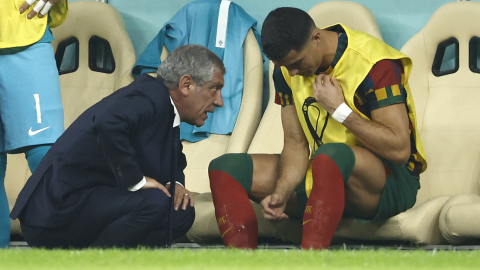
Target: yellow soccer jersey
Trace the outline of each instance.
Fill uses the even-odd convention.
[[[0,0],[0,49],[7,48],[27,46],[36,42],[44,35],[47,24],[47,22],[52,29],[53,28],[61,24],[66,18],[68,11],[68,0],[60,0],[50,9],[49,14],[51,21],[48,23],[48,16],[41,18],[37,16],[31,19],[27,19],[27,14],[32,10],[35,4],[22,14],[18,11],[20,7],[26,0]]]

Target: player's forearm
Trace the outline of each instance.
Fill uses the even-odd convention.
[[[281,155],[280,160],[277,184],[276,188],[275,193],[280,193],[289,198],[295,189],[301,182],[304,179],[306,171],[307,171],[309,162],[309,151],[308,144],[303,144],[299,145],[286,145],[283,150]]]
[[[353,111],[345,120],[343,123],[357,138],[365,147],[378,155],[399,165],[404,165],[407,161],[410,155],[410,147],[409,134],[403,130],[399,130],[398,128],[388,126],[375,121],[366,120]],[[404,124],[408,127],[408,122]]]

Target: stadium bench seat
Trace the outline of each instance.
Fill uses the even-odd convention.
[[[336,235],[349,238],[375,240],[397,240],[426,245],[453,244],[468,243],[475,238],[480,238],[480,207],[479,186],[480,164],[479,160],[480,146],[480,110],[478,104],[480,97],[480,76],[478,67],[480,50],[480,31],[476,26],[479,21],[480,2],[452,2],[444,5],[435,12],[424,28],[407,42],[400,50],[413,59],[413,69],[410,78],[410,84],[416,107],[419,130],[427,156],[428,168],[421,176],[421,188],[417,196],[417,202],[413,208],[386,221],[367,224],[360,224],[354,220],[343,220]]]
[[[480,2],[452,2],[444,5],[436,11],[427,24],[403,49],[424,66],[418,65],[422,72],[413,70],[417,74],[423,73],[422,80],[415,81],[419,95],[417,107],[424,112],[422,134],[425,143],[429,167],[422,177],[423,192],[419,193],[419,201],[446,195],[448,199],[442,208],[439,217],[439,225],[441,234],[449,243],[454,245],[480,243],[480,192],[479,188],[480,164],[480,32],[478,26],[480,22]],[[446,55],[443,62],[453,64],[441,66],[440,72],[448,73],[437,77],[432,73],[432,62],[435,67],[437,54],[446,47]],[[458,53],[447,54],[455,48]]]

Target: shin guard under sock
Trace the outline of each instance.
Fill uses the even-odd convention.
[[[348,179],[355,163],[355,157],[350,147],[343,144],[324,144],[319,150],[312,163],[313,186],[305,210],[303,222],[303,227],[302,248],[307,249],[324,249],[328,248],[333,237],[335,231],[341,219],[343,213],[345,201],[345,193],[344,186]]]
[[[253,165],[243,167],[241,162],[237,162],[233,170],[231,166],[225,166],[225,159],[230,159],[234,156],[223,156],[211,162],[209,169],[210,184],[213,200],[215,207],[215,213],[221,236],[224,242],[225,246],[230,247],[256,249],[258,237],[258,225],[255,213],[248,197],[246,188],[241,184],[248,185],[248,180],[242,179],[236,180],[236,178],[246,178],[250,177],[248,191],[250,190],[253,173]],[[250,172],[245,175],[240,175],[250,169]],[[235,179],[231,174],[236,175]]]

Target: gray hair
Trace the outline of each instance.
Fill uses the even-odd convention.
[[[195,83],[201,86],[211,81],[215,70],[221,71],[224,75],[226,71],[222,60],[216,55],[208,49],[199,45],[188,44],[180,47],[173,51],[161,64],[158,69],[157,74],[162,77],[167,88],[171,90],[178,88],[182,76],[186,75],[190,75]]]

